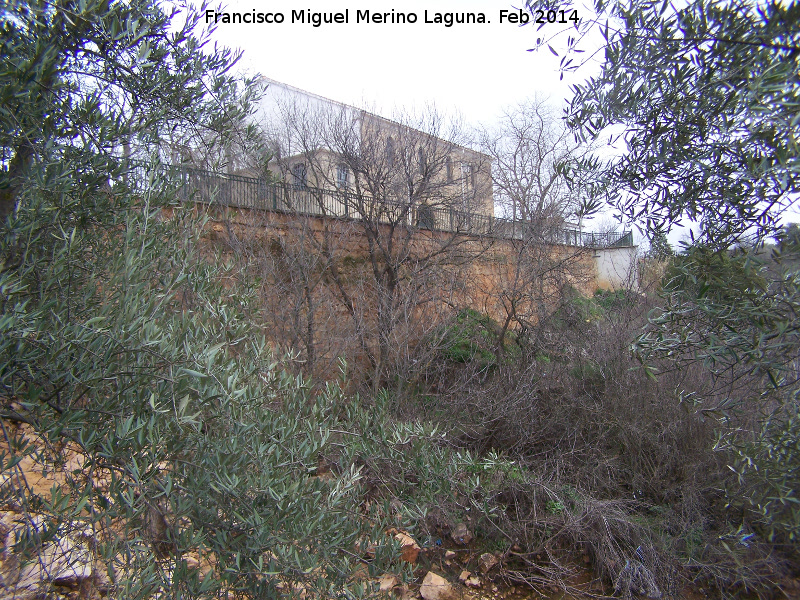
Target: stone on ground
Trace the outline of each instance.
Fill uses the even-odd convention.
[[[459,596],[453,585],[442,577],[429,570],[424,579],[419,592],[424,600],[457,600]]]
[[[460,545],[468,545],[473,538],[472,534],[469,530],[465,523],[462,522],[457,524],[450,534],[454,542]]]
[[[479,561],[479,566],[481,570],[484,574],[488,573],[491,569],[499,563],[499,561],[497,557],[490,553],[485,553],[480,556]]]

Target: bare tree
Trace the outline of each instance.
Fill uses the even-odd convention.
[[[371,385],[384,386],[400,364],[411,370],[425,352],[420,342],[428,339],[464,297],[460,270],[486,249],[493,216],[489,157],[467,148],[462,127],[448,122],[434,111],[387,120],[371,113],[305,95],[289,94],[274,106],[264,127],[270,134],[275,158],[269,167],[282,184],[274,205],[286,213],[294,228],[304,231],[302,244],[281,237],[283,259],[270,262],[273,274],[269,279],[283,282],[282,296],[303,299],[303,309],[285,322],[292,322],[307,361],[330,360],[332,351],[350,348],[369,365]],[[324,339],[330,340],[331,330],[348,339],[320,354],[313,349]],[[288,227],[285,220],[273,227],[275,239]],[[327,314],[324,327],[314,326],[321,311]],[[290,264],[286,262],[289,250],[296,253]],[[349,324],[345,333],[342,316]]]
[[[580,287],[590,274],[591,258],[582,244],[580,222],[584,217],[596,211],[598,206],[568,183],[565,173],[570,161],[586,151],[574,143],[550,106],[540,97],[506,110],[498,125],[480,130],[481,146],[494,161],[493,176],[496,201],[503,215],[512,219],[512,233],[508,242],[513,261],[495,261],[495,309],[501,319],[496,346],[497,354],[503,351],[505,335],[513,327],[529,333],[558,306],[565,286]],[[568,235],[569,230],[576,228],[578,235]]]

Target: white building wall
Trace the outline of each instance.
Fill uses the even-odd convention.
[[[638,249],[635,245],[627,247],[617,247],[597,249],[594,254],[597,273],[597,286],[602,289],[609,290],[625,289],[638,290],[638,270],[637,265]]]

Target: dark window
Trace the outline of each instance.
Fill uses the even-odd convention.
[[[446,170],[447,182],[452,184],[453,180],[453,163],[450,157],[447,157],[446,162]]]
[[[343,164],[339,164],[337,167],[337,187],[341,189],[347,189],[349,186],[349,171],[347,166]]]
[[[297,163],[292,167],[293,183],[294,187],[300,189],[305,189],[307,186],[307,174],[306,165],[303,163]]]
[[[420,174],[424,175],[426,170],[426,162],[425,155],[421,147],[418,151],[418,158],[419,170]]]
[[[471,174],[471,164],[461,162],[461,170],[462,186],[468,187],[472,181]]]
[[[426,229],[435,229],[435,215],[432,207],[424,204],[419,206],[417,213],[417,223],[419,228]]]

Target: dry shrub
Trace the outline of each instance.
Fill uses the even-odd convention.
[[[461,442],[478,451],[496,450],[523,457],[530,457],[604,497],[646,498],[655,503],[672,501],[675,488],[719,467],[719,457],[710,451],[714,441],[713,422],[699,418],[679,403],[676,391],[689,385],[687,373],[670,373],[658,381],[648,379],[631,356],[628,346],[648,307],[643,301],[627,307],[626,315],[608,315],[572,318],[566,310],[556,314],[551,323],[536,332],[536,345],[526,347],[518,341],[515,353],[507,349],[506,360],[482,372],[473,364],[467,364],[456,374],[446,371],[452,379],[446,393],[439,394],[439,406],[461,426]]]
[[[769,596],[786,564],[770,547],[755,542],[742,546],[735,537],[726,547],[724,536],[738,527],[729,523],[742,518],[726,511],[725,483],[730,480],[729,456],[714,449],[718,422],[695,411],[684,398],[706,394],[711,386],[700,365],[679,371],[665,364],[659,380],[648,378],[630,352],[630,343],[644,323],[651,306],[645,296],[619,294],[591,299],[574,298],[532,332],[519,332],[514,344],[494,361],[467,361],[457,367],[446,361],[428,379],[439,393],[428,400],[460,432],[459,443],[479,453],[497,452],[516,461],[527,475],[521,483],[507,474],[491,498],[504,510],[493,521],[505,538],[525,542],[527,577],[567,577],[571,571],[562,558],[579,550],[589,554],[595,573],[605,579],[621,596],[676,592],[686,583],[705,582],[726,594],[745,592]],[[548,568],[529,557],[544,553],[550,558]]]

